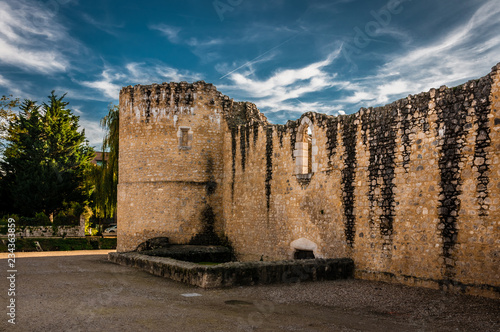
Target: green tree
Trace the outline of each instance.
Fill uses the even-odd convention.
[[[119,108],[117,105],[109,106],[108,113],[101,121],[101,126],[106,130],[103,142],[103,150],[105,154],[104,162],[102,167],[94,167],[93,174],[95,189],[93,193],[94,197],[95,215],[99,218],[113,217],[116,213],[117,199],[118,167],[119,137]]]
[[[25,216],[32,216],[39,211],[49,215],[66,209],[75,203],[85,205],[88,201],[91,189],[87,180],[91,165],[90,163],[95,153],[86,140],[84,130],[79,131],[79,117],[72,114],[71,110],[67,109],[68,102],[63,101],[64,95],[58,98],[53,91],[49,97],[49,102],[38,105],[34,101],[24,100],[20,107],[21,113],[10,122],[6,139],[7,143],[0,166],[3,176],[0,182],[2,190],[2,201],[6,204],[3,208],[4,212],[21,214]]]

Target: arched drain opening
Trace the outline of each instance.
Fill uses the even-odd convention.
[[[294,259],[316,259],[312,250],[303,250],[297,249],[294,253]]]

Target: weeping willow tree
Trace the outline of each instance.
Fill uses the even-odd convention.
[[[100,167],[94,167],[93,172],[94,183],[95,187],[94,192],[94,212],[100,223],[101,218],[105,218],[114,217],[116,213],[117,199],[118,167],[119,135],[119,108],[117,105],[109,106],[108,114],[100,121],[101,126],[105,131],[105,135],[103,141],[103,165]]]

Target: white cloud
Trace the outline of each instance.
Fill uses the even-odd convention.
[[[180,42],[179,33],[181,30],[180,28],[163,24],[158,24],[154,25],[150,25],[149,28],[152,30],[156,30],[160,31],[163,35],[167,37],[167,38],[170,42],[175,44]]]
[[[18,84],[8,79],[1,75],[0,76],[0,85],[1,87],[5,87],[9,92],[11,94],[16,98],[31,98],[31,95],[24,92],[23,91]],[[22,88],[26,89],[27,87],[31,87],[31,83],[24,83]]]
[[[11,83],[11,82],[1,75],[0,76],[0,86],[8,87]]]
[[[328,55],[326,59],[305,66],[301,68],[278,70],[270,77],[265,80],[256,79],[253,70],[248,70],[243,73],[233,72],[226,75],[233,83],[229,85],[218,85],[221,90],[237,91],[245,97],[249,98],[255,102],[259,107],[265,108],[267,112],[290,111],[303,112],[312,111],[328,113],[336,112],[342,109],[338,106],[326,105],[319,102],[302,102],[298,99],[310,93],[317,92],[337,86],[342,86],[346,84],[335,80],[337,74],[331,74],[325,69],[339,56],[340,48]]]
[[[392,27],[388,26],[386,27],[380,27],[375,30],[374,33],[376,36],[380,36],[387,35],[392,37],[401,41],[402,43],[407,44],[411,43],[412,39],[410,34],[406,32],[399,27]]]
[[[201,79],[201,75],[188,71],[184,71],[176,69],[159,62],[153,63],[140,62],[142,63],[132,62],[125,65],[125,71],[122,67],[116,68],[106,67],[101,73],[99,78],[93,81],[83,81],[78,83],[84,86],[100,91],[101,95],[112,100],[118,100],[119,96],[119,92],[123,86],[130,85],[160,83],[168,81],[196,81]],[[95,96],[93,100],[101,100],[99,96]]]
[[[102,71],[101,78],[95,81],[87,81],[81,82],[82,85],[88,87],[98,90],[100,90],[103,95],[113,100],[117,100],[119,96],[119,92],[122,87],[118,84],[112,82],[121,79],[121,75],[117,74],[112,74],[110,69]]]
[[[443,35],[420,45],[415,45],[415,42],[408,33],[392,27],[381,28],[375,32],[380,35],[389,35],[400,41],[402,51],[381,56],[385,61],[380,67],[376,68],[373,75],[369,76],[359,73],[359,78],[353,77],[349,81],[344,80],[336,73],[332,71],[331,65],[338,55],[338,51],[332,53],[327,59],[310,64],[300,68],[280,69],[265,79],[258,78],[255,70],[251,67],[254,63],[248,62],[230,71],[228,65],[220,65],[219,69],[229,70],[227,76],[232,84],[219,85],[220,89],[250,100],[254,102],[267,113],[275,113],[277,118],[285,112],[300,112],[313,111],[331,114],[342,114],[346,111],[356,111],[362,106],[374,106],[386,104],[404,96],[439,87],[444,84],[451,86],[488,73],[491,67],[500,61],[500,37],[497,32],[500,28],[500,21],[496,19],[500,14],[500,8],[496,0],[487,0],[460,26],[451,29]],[[324,99],[311,103],[312,93],[325,91],[333,88],[339,96],[329,101]],[[308,101],[303,103],[300,99]]]
[[[376,95],[366,91],[355,91],[354,94],[339,100],[339,102],[346,104],[356,104],[363,101],[373,101],[376,99]]]
[[[417,46],[413,45],[408,46],[409,50],[388,56],[386,63],[379,68],[374,76],[364,77],[359,83],[350,85],[345,90],[352,91],[351,95],[343,98],[340,102],[348,104],[357,104],[362,103],[366,106],[374,106],[389,102],[408,94],[414,94],[444,85],[453,85],[463,83],[467,80],[487,74],[492,66],[500,60],[500,37],[497,32],[500,28],[500,23],[497,19],[500,15],[500,7],[496,0],[488,0],[464,24],[452,30],[442,37],[425,45]]]
[[[90,145],[98,149],[101,149],[103,139],[105,131],[100,124],[100,120],[93,120],[86,118],[86,112],[81,110],[82,106],[74,106],[70,108],[74,114],[80,117],[79,120],[79,124],[80,130],[85,129],[85,136],[89,142]]]
[[[90,101],[111,102],[110,98],[102,94],[96,94],[94,89],[82,89],[80,86],[76,89],[70,88],[66,86],[61,85],[54,88],[55,91],[67,93],[68,97],[72,98],[74,100]],[[78,84],[82,84],[81,82]]]
[[[270,61],[278,55],[275,51],[271,50],[261,54],[253,59],[245,62],[237,67],[236,67],[238,63],[234,62],[230,65],[226,63],[215,64],[215,68],[218,72],[222,74],[221,79],[231,75],[241,70],[241,69],[245,69],[245,76],[250,76],[248,75],[254,74],[254,65],[260,63]]]
[[[485,66],[489,67],[497,61],[500,48],[497,32],[489,36],[485,31],[497,31],[500,25],[497,19],[500,14],[500,7],[497,0],[487,2],[477,10],[470,20],[460,27],[452,31],[448,35],[432,44],[407,53],[388,62],[381,70],[381,76],[390,72],[396,72],[401,76],[406,72],[418,72],[417,76],[424,79],[423,86],[438,81],[451,83],[464,78],[470,78],[477,74],[478,69]],[[482,43],[489,47],[478,48],[471,45],[481,45]],[[433,74],[427,79],[429,73]]]
[[[101,149],[102,145],[103,138],[105,133],[104,129],[102,129],[98,120],[90,120],[80,116],[79,122],[81,129],[85,129],[85,135],[90,145],[98,149]],[[73,111],[78,114],[76,110]]]
[[[224,40],[219,38],[209,39],[210,40],[201,41],[195,38],[191,38],[186,42],[189,46],[196,47],[208,47],[218,45],[220,45],[225,43],[228,42]]]
[[[23,68],[30,69],[34,69],[40,72],[45,73],[63,71],[67,68],[68,64],[67,60],[62,57],[60,53],[52,51],[41,51],[25,49],[7,43],[3,40],[0,40],[0,59],[2,62]]]
[[[133,62],[126,65],[127,72],[123,73],[123,76],[127,78],[125,79],[132,84],[142,84],[161,83],[165,81],[196,81],[201,79],[201,75],[199,74],[188,71],[176,69],[159,62],[155,63],[140,62],[142,63]]]
[[[51,6],[43,6],[37,2],[20,0],[16,2],[0,2],[0,62],[18,67],[27,70],[33,70],[42,73],[51,73],[65,71],[69,66],[69,60],[62,52],[61,47],[68,49],[75,48],[76,44],[69,37],[64,26],[58,23],[56,17],[57,11]]]

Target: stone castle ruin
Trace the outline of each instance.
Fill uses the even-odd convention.
[[[363,109],[352,115],[332,116],[310,112],[284,125],[270,124],[253,103],[234,101],[205,82],[155,84],[122,88],[120,95],[120,139],[118,205],[118,252],[132,251],[142,242],[155,237],[168,237],[172,243],[209,242],[225,241],[231,244],[239,260],[278,260],[300,258],[352,258],[355,264],[355,276],[359,278],[399,282],[405,284],[457,290],[498,297],[500,288],[500,63],[486,76],[454,88],[443,87],[408,97],[382,107]]]

